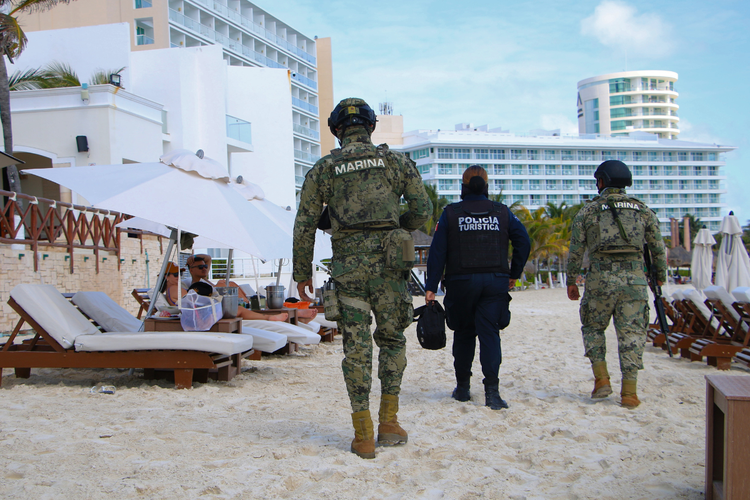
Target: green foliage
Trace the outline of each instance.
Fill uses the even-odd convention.
[[[16,71],[9,78],[9,87],[11,91],[18,90],[30,90],[56,88],[77,87],[81,86],[81,82],[77,74],[69,64],[55,61],[42,68],[29,69],[24,72]],[[91,77],[88,83],[92,85],[108,84],[110,75],[113,74],[119,74],[126,68],[124,67],[114,70],[98,70]]]
[[[109,84],[110,75],[118,75],[125,70],[125,67],[122,67],[116,70],[104,70],[100,69],[95,72],[91,77],[89,83],[92,85]]]
[[[437,188],[433,185],[428,183],[424,183],[425,188],[433,207],[433,211],[430,217],[420,230],[431,236],[434,234],[435,228],[444,208],[448,205],[448,200],[445,199],[438,196]]]

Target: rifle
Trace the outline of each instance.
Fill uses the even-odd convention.
[[[654,295],[654,304],[656,311],[658,323],[661,331],[665,336],[666,345],[670,357],[673,357],[673,355],[669,339],[669,327],[668,327],[662,299],[662,295],[661,286],[658,285],[656,268],[652,264],[650,251],[646,245],[644,245],[644,259],[646,266],[649,285]]]

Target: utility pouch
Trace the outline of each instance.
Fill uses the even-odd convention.
[[[413,238],[410,232],[403,229],[396,229],[389,232],[384,238],[384,248],[386,256],[385,268],[398,271],[409,271],[413,268],[415,255]]]
[[[325,319],[331,321],[339,321],[341,317],[338,298],[335,286],[335,282],[332,280],[328,280],[323,286],[323,300]]]

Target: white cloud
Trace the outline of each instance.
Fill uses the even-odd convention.
[[[561,134],[566,135],[578,135],[578,124],[565,115],[555,114],[547,114],[541,116],[541,120],[542,128],[546,130],[551,130],[560,129]]]
[[[605,46],[621,49],[627,52],[629,56],[636,56],[646,58],[658,58],[670,55],[675,47],[673,29],[671,25],[667,23],[657,14],[644,13],[640,14],[634,6],[618,0],[604,0],[595,9],[594,13],[581,21],[581,34],[595,37]]]

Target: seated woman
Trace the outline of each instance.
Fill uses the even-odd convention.
[[[215,285],[207,279],[211,261],[211,257],[205,254],[197,254],[188,258],[187,265],[192,279],[192,283],[200,282],[204,282],[212,286],[224,286],[224,280],[220,281]],[[258,320],[285,321],[289,318],[287,313],[282,313],[271,315],[264,314],[239,306],[236,315],[244,320]],[[239,297],[247,300],[246,294],[239,288]],[[230,281],[230,287],[239,287],[236,283]],[[183,290],[183,297],[187,292],[187,290]],[[175,281],[175,287],[177,286]]]

